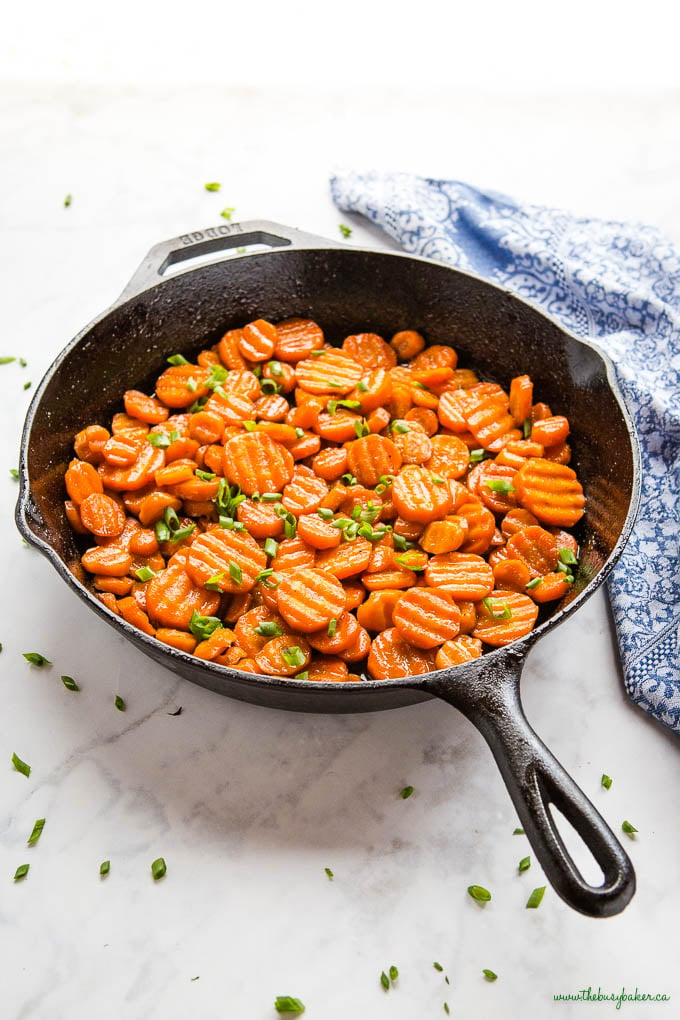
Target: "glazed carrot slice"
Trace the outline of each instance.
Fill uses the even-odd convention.
[[[302,460],[313,457],[320,450],[321,444],[320,437],[311,433],[305,433],[304,436],[296,440],[296,442],[291,444],[288,448],[295,461]]]
[[[540,583],[527,592],[534,601],[540,604],[559,599],[567,595],[573,586],[573,582],[568,582],[565,578],[565,574],[559,571],[544,574],[541,578]]]
[[[504,646],[526,635],[533,629],[538,613],[538,606],[525,594],[509,591],[493,590],[486,600],[479,603],[477,623],[472,633],[486,644],[496,647]]]
[[[420,649],[431,649],[458,635],[460,627],[460,611],[456,603],[434,589],[420,588],[412,588],[397,601],[393,611],[393,622],[404,640]]]
[[[571,448],[569,444],[565,442],[561,442],[554,445],[544,448],[543,457],[548,460],[562,464],[569,464],[571,460]]]
[[[481,656],[482,652],[482,643],[480,639],[461,634],[448,641],[437,651],[435,663],[437,669],[445,669],[471,661]]]
[[[495,519],[493,513],[472,497],[456,508],[457,515],[466,519],[468,526],[466,537],[460,548],[461,552],[481,554],[487,551],[493,538],[495,529]]]
[[[305,670],[311,658],[311,650],[307,641],[302,637],[294,635],[276,637],[268,641],[255,657],[255,661],[258,671],[267,675],[284,676],[293,676],[298,673]]]
[[[86,461],[72,460],[65,474],[65,484],[70,500],[78,507],[90,494],[103,492],[103,485],[100,475],[93,465]]]
[[[439,422],[436,413],[432,410],[426,407],[419,406],[411,409],[406,415],[404,420],[406,424],[413,423],[417,424],[424,433],[429,437],[434,436],[439,427]]]
[[[226,444],[224,451],[224,473],[230,483],[238,485],[245,494],[250,495],[266,492],[281,492],[284,486],[289,483],[293,475],[294,461],[291,452],[265,434],[253,432],[232,437]]]
[[[280,615],[271,611],[267,606],[261,605],[249,610],[237,620],[234,630],[237,641],[250,658],[256,656],[273,636],[288,635],[289,627]]]
[[[418,576],[414,571],[396,565],[373,573],[363,573],[362,581],[366,589],[371,593],[391,589],[407,589],[416,584]]]
[[[340,655],[352,646],[358,637],[361,628],[355,616],[350,612],[343,610],[326,625],[313,633],[308,634],[307,638],[312,648],[327,655]]]
[[[532,579],[557,570],[558,558],[557,543],[555,537],[545,529],[539,526],[523,528],[508,539],[506,545],[507,555],[526,564]]]
[[[522,506],[534,514],[541,523],[561,527],[570,527],[577,523],[584,513],[585,500],[582,488],[573,470],[565,465],[542,458],[530,458],[516,474],[514,483],[517,491],[517,497]]]
[[[117,616],[121,616],[118,609],[116,596],[111,593],[101,592],[96,594],[96,598],[108,609]]]
[[[502,448],[495,458],[495,463],[511,466],[518,471],[528,457],[542,457],[544,453],[544,447],[539,443],[532,440],[522,440],[509,440]]]
[[[253,420],[254,414],[254,404],[250,399],[237,393],[227,391],[223,389],[222,393],[214,392],[205,405],[205,410],[222,418],[225,425],[238,425],[246,421]]]
[[[265,363],[262,368],[262,379],[272,381],[279,389],[280,393],[287,394],[295,388],[296,382],[295,371],[293,366],[285,362],[281,362],[275,359],[270,362]]]
[[[341,529],[333,527],[331,523],[321,518],[315,513],[301,515],[298,520],[297,534],[310,546],[318,550],[335,548],[339,545],[342,537]]]
[[[120,597],[126,596],[132,591],[134,582],[132,578],[128,577],[114,577],[96,574],[92,577],[94,586],[98,591],[108,592]]]
[[[198,399],[205,396],[210,392],[207,384],[210,374],[207,369],[196,365],[186,364],[169,366],[156,381],[156,397],[169,408],[182,408],[188,406]]]
[[[212,444],[217,443],[221,440],[225,426],[225,422],[221,415],[206,411],[199,411],[191,415],[189,427],[190,436],[195,439],[204,444]]]
[[[256,419],[273,422],[284,422],[290,409],[287,399],[279,394],[263,395],[254,401],[254,415]]]
[[[157,400],[137,390],[127,390],[124,395],[124,403],[126,415],[148,424],[158,424],[165,421],[169,415],[168,409]]]
[[[284,361],[296,363],[309,357],[313,351],[324,347],[324,338],[322,330],[314,321],[301,318],[289,318],[276,324],[278,339],[275,350],[275,357]]]
[[[151,636],[155,635],[155,629],[150,622],[148,615],[139,606],[133,596],[127,596],[118,600],[118,609],[121,616],[130,624],[145,633]]]
[[[399,514],[404,519],[427,523],[448,513],[452,507],[453,499],[448,485],[425,468],[414,465],[407,465],[396,477],[391,489],[392,499]]]
[[[349,395],[349,399],[358,401],[361,413],[365,415],[380,408],[390,401],[392,393],[392,380],[390,372],[383,368],[378,368],[363,375],[356,387]]]
[[[300,534],[292,539],[285,539],[279,543],[277,555],[272,560],[270,566],[277,575],[305,568],[313,567],[315,562],[315,549],[306,543]]]
[[[186,481],[194,477],[194,473],[198,465],[194,460],[186,459],[179,459],[158,469],[154,474],[154,480],[156,485],[160,487],[166,487]]]
[[[182,482],[179,482],[167,487],[167,491],[173,495],[183,500],[198,501],[206,501],[214,499],[217,495],[219,487],[219,478],[206,479],[195,476]]]
[[[290,449],[297,441],[299,437],[296,428],[283,422],[260,421],[256,424],[254,429],[250,426],[251,431],[261,432],[267,435],[275,441],[281,443]]]
[[[401,456],[403,464],[424,464],[432,457],[432,444],[429,438],[417,422],[396,419],[392,422],[391,431],[391,438]]]
[[[126,433],[140,440],[145,438],[148,432],[148,426],[142,422],[122,412],[113,415],[111,426],[111,431],[113,435],[120,435]]]
[[[257,319],[243,327],[238,343],[238,349],[244,358],[253,362],[267,361],[273,355],[279,336],[276,326],[263,319]]]
[[[431,554],[442,554],[455,551],[461,547],[467,534],[468,526],[466,519],[456,515],[450,515],[441,520],[433,521],[427,525],[419,541],[422,549]]]
[[[345,611],[345,597],[344,590],[335,576],[321,569],[303,568],[292,573],[284,575],[277,590],[279,612],[287,623],[295,629],[305,633],[316,631],[327,626],[332,619],[337,619]]]
[[[159,545],[157,537],[154,530],[145,528],[137,531],[130,537],[128,544],[128,551],[135,556],[150,556],[159,552]]]
[[[458,357],[454,348],[444,345],[430,345],[418,354],[412,361],[411,366],[416,371],[446,367],[452,369],[456,368]]]
[[[411,386],[402,383],[398,383],[393,380],[392,385],[392,394],[388,406],[388,410],[392,419],[404,419],[406,415],[412,408],[414,403]]]
[[[538,525],[538,519],[526,509],[518,508],[510,511],[505,515],[501,524],[501,530],[504,537],[508,539],[518,531],[524,528]]]
[[[80,559],[83,567],[91,573],[103,575],[109,577],[120,577],[126,575],[132,563],[132,557],[125,550],[113,545],[107,546],[98,546],[87,550]]]
[[[400,361],[409,361],[416,357],[425,347],[425,341],[422,335],[416,331],[412,330],[402,330],[394,334],[389,343],[395,351],[397,356]]]
[[[435,657],[433,652],[416,648],[405,641],[396,628],[389,628],[381,633],[373,640],[368,660],[368,670],[375,679],[392,679],[431,672],[435,666]]]
[[[379,482],[382,476],[395,475],[401,466],[402,462],[402,456],[392,439],[377,435],[369,435],[358,439],[351,443],[347,452],[347,462],[350,471],[363,486],[374,488]]]
[[[250,591],[254,587],[256,578],[267,565],[266,554],[248,533],[216,527],[212,527],[192,541],[186,563],[186,572],[196,585],[205,587],[207,583],[222,592],[239,593]]]
[[[299,362],[296,367],[296,377],[298,386],[314,394],[331,394],[341,396],[348,393],[356,386],[362,375],[363,367],[351,358],[335,349],[327,349],[318,357],[305,359]]]
[[[346,649],[338,654],[346,662],[354,663],[366,658],[369,653],[371,646],[371,639],[367,630],[360,626],[357,634],[351,645]],[[348,677],[348,679],[362,679],[359,677]]]
[[[117,502],[111,497],[103,493],[95,492],[86,497],[82,502],[79,509],[81,522],[90,532],[102,537],[117,537],[123,531],[125,524],[125,514]]]
[[[322,570],[332,574],[340,580],[363,572],[370,561],[372,546],[365,538],[358,537],[351,541],[344,542],[336,548],[319,552],[316,557],[316,566]]]
[[[494,582],[492,569],[482,557],[474,554],[454,552],[431,557],[425,569],[425,578],[428,585],[433,588],[439,588],[451,593],[454,599],[476,601],[488,596],[493,589]]]
[[[228,369],[233,370],[245,369],[247,366],[246,362],[240,350],[239,343],[242,338],[242,331],[238,329],[227,331],[220,340],[217,346],[217,353],[221,361]]]
[[[123,467],[131,465],[137,458],[141,449],[141,441],[130,435],[123,433],[111,437],[103,446],[98,463],[104,459],[109,465]]]
[[[65,513],[70,525],[75,532],[82,535],[88,534],[88,529],[83,524],[80,518],[78,507],[70,500],[65,500],[64,503]]]
[[[458,599],[457,602],[461,613],[460,634],[470,634],[476,624],[477,615],[476,606],[478,604],[470,600],[462,600]]]
[[[176,496],[170,493],[154,490],[144,497],[138,507],[137,512],[140,522],[146,527],[155,524],[163,515],[169,506],[176,511],[181,510],[181,500]]]
[[[579,547],[576,538],[570,533],[558,528],[549,528],[549,530],[554,537],[558,548],[558,552],[563,549],[568,549],[578,558]]]
[[[101,425],[91,425],[78,432],[74,440],[74,448],[77,458],[95,465],[99,464],[102,459],[103,448],[110,437],[109,431]]]
[[[396,365],[397,357],[394,349],[386,343],[384,339],[375,333],[361,333],[346,337],[341,348],[344,354],[361,365],[366,369],[372,370],[377,369],[390,369]]]
[[[551,447],[557,444],[563,443],[568,437],[570,430],[568,419],[564,416],[554,415],[553,416],[544,418],[534,423],[531,429],[531,439],[545,447]]]
[[[533,384],[531,378],[527,375],[514,377],[511,381],[509,393],[509,410],[515,425],[521,427],[526,418],[530,415],[533,399]]]
[[[284,535],[284,519],[275,511],[276,504],[261,502],[252,502],[247,500],[238,505],[237,518],[240,523],[244,524],[247,532],[257,539],[273,538],[278,539]]]
[[[511,466],[502,464],[495,461],[484,461],[476,465],[469,473],[466,484],[471,492],[490,510],[496,514],[504,514],[518,505],[517,501],[514,480],[516,469]]]
[[[455,433],[463,433],[468,431],[467,414],[473,405],[468,391],[461,389],[454,389],[442,393],[439,399],[437,413],[441,425]]]
[[[312,468],[317,475],[327,481],[334,481],[340,478],[348,469],[348,460],[347,449],[340,447],[327,447],[314,456],[312,463]]]
[[[291,480],[283,489],[282,505],[297,517],[317,510],[328,492],[328,485],[313,470],[303,465],[296,465]]]
[[[367,593],[360,579],[346,579],[342,582],[345,593],[346,605],[346,609],[351,611],[357,609],[366,599]]]
[[[493,567],[494,583],[494,588],[511,590],[523,592],[526,586],[531,580],[531,573],[526,563],[522,560],[509,556]]]
[[[360,624],[369,631],[380,632],[393,626],[393,611],[397,602],[404,594],[403,590],[387,588],[371,592],[366,600],[357,608],[357,619]]]
[[[512,431],[514,427],[514,422],[508,410],[508,399],[505,395],[501,396],[490,394],[477,399],[474,403],[471,410],[467,411],[467,424],[469,429],[475,437],[480,447],[487,449],[500,448],[497,443]]]
[[[145,442],[141,447],[138,455],[135,461],[127,467],[116,467],[103,463],[97,469],[103,485],[108,489],[119,491],[142,489],[154,479],[155,471],[162,467],[165,460],[164,451]]]
[[[552,416],[552,412],[550,407],[547,403],[539,402],[531,406],[530,420],[532,425],[538,421]]]
[[[235,636],[234,632],[228,628],[221,627],[213,631],[208,638],[198,644],[194,652],[196,657],[205,661],[214,661],[221,656],[234,644]]]
[[[150,580],[147,586],[146,597],[147,611],[152,622],[157,626],[188,631],[194,610],[200,615],[213,616],[220,605],[221,597],[219,592],[208,591],[194,584],[180,562],[168,567]]]
[[[197,640],[191,633],[181,630],[173,628],[158,628],[155,635],[158,640],[178,650],[191,654],[197,646]]]
[[[347,665],[341,658],[334,656],[317,655],[312,659],[307,668],[308,676],[308,680],[313,681],[327,681],[342,682],[347,680],[348,676],[348,670]]]

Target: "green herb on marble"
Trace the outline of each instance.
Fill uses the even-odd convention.
[[[440,963],[435,961],[433,964],[434,969],[435,969],[440,972],[444,971],[443,970],[443,967]]]
[[[34,652],[27,653],[22,653],[24,658],[30,663],[38,667],[41,667],[52,664],[49,660],[40,653]]]
[[[220,214],[225,220],[230,221],[236,209],[235,207],[227,207],[221,211]]]
[[[16,770],[25,776],[29,778],[31,771],[31,766],[26,763],[22,760],[13,752],[11,760]]]
[[[544,895],[546,887],[542,886],[534,889],[526,903],[526,907],[536,909],[540,904]]]
[[[603,774],[601,778],[601,783],[602,787],[608,790],[610,789],[613,781],[607,774]]]
[[[467,889],[469,895],[478,902],[483,903],[489,902],[492,897],[490,892],[485,888],[478,885],[470,885]]]
[[[213,192],[218,192],[221,187],[221,182],[209,182],[204,185],[206,191]]]
[[[0,356],[0,365],[12,363],[17,359],[13,356]]]
[[[305,1012],[305,1006],[299,998],[293,996],[286,995],[277,997],[274,1004],[276,1011],[280,1013],[299,1014]]]
[[[443,1007],[446,1014],[448,1015],[450,1014],[450,1010],[447,1002],[444,1002]]]
[[[39,839],[45,826],[45,818],[35,820],[35,822],[32,831],[26,843],[30,846],[34,845]]]
[[[70,691],[76,692],[80,691],[80,688],[76,681],[71,677],[67,675],[62,675],[61,678],[63,684],[66,689]]]
[[[27,361],[27,360],[20,356],[19,361],[19,365],[22,367],[27,367],[28,362]]]
[[[122,712],[126,711],[126,704],[124,700],[120,695],[116,695],[114,702],[115,706],[118,710]]]
[[[497,974],[490,969],[484,968],[482,971],[487,981],[492,982],[497,981]]]
[[[519,863],[518,868],[519,872],[522,873],[529,869],[531,864],[530,855],[521,859]]]
[[[18,481],[19,479],[19,473],[18,469],[14,468],[10,468],[9,470],[10,474],[13,479],[13,480]]]
[[[388,978],[387,974],[383,971],[380,976],[380,981],[382,986],[385,990],[389,990],[390,984],[389,978]]]
[[[342,236],[346,239],[350,237],[352,233],[352,229],[346,225],[341,223],[339,226],[339,230]]]
[[[393,983],[399,978],[399,973],[398,968],[394,965],[389,966],[389,977],[391,982]]]
[[[65,196],[64,201],[63,203],[65,208],[67,208],[71,206],[72,202],[72,196],[70,193]]]
[[[160,857],[152,862],[151,867],[152,875],[155,881],[159,880],[165,876],[167,868],[164,858]]]
[[[628,820],[624,820],[621,827],[623,831],[627,834],[632,838],[638,831]]]
[[[14,882],[24,879],[28,873],[30,868],[30,864],[26,863],[19,866],[16,870],[14,876]]]
[[[31,381],[28,381],[23,384],[23,390],[28,390],[31,386],[32,385]]]
[[[403,788],[400,792],[401,799],[408,799],[414,792],[414,786],[408,785]]]
[[[515,828],[513,831],[513,835],[524,835],[526,831],[522,828]]]
[[[110,860],[105,860],[100,864],[99,873],[101,877],[105,876],[109,874],[110,870]]]
[[[325,873],[329,879],[333,879],[334,878],[334,874],[332,870],[328,867],[325,867]]]

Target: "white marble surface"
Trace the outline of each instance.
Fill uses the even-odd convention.
[[[326,179],[335,165],[390,167],[451,176],[587,214],[653,221],[680,243],[678,93],[505,93],[243,89],[149,90],[25,84],[0,90],[3,331],[0,354],[22,356],[29,364],[1,366],[0,501],[3,574],[0,671],[0,932],[3,1020],[174,1020],[234,1017],[271,1020],[276,994],[302,997],[310,1020],[418,1020],[442,1016],[448,1000],[452,1017],[502,1020],[612,1014],[614,1004],[554,1003],[552,995],[593,986],[670,994],[669,1004],[623,1004],[622,1017],[678,1016],[680,997],[677,954],[678,741],[628,702],[623,692],[607,604],[602,593],[536,648],[527,664],[522,692],[532,724],[617,831],[625,817],[640,830],[634,841],[622,835],[637,870],[638,892],[622,916],[598,922],[574,913],[549,888],[538,911],[523,908],[530,889],[545,882],[536,863],[520,877],[516,862],[530,852],[489,752],[464,717],[436,702],[372,715],[306,716],[239,704],[192,686],[140,656],[71,594],[42,556],[23,545],[12,523],[16,486],[10,477],[30,389],[71,336],[117,296],[150,245],[218,221],[221,208],[235,205],[238,219],[269,218],[336,238],[340,220],[353,225],[352,243],[385,244],[377,232],[338,214],[330,201]],[[465,893],[470,882],[491,888],[494,900],[482,910]],[[392,963],[401,971],[397,986],[384,993],[378,977]],[[29,667],[20,653],[35,650],[53,660],[50,668]],[[42,839],[30,849],[25,841],[36,818],[47,818]],[[169,865],[166,877],[154,884],[149,864],[161,854]],[[28,780],[11,768],[13,750],[33,767]],[[59,682],[62,672],[76,677],[83,690],[70,694]],[[18,864],[32,865],[24,882],[11,881]],[[222,181],[219,195],[203,191],[207,180]],[[602,771],[615,779],[609,792],[599,786]],[[128,703],[125,715],[113,707],[116,692]],[[481,976],[486,966],[500,975],[493,985]],[[109,858],[112,872],[100,880],[99,863]],[[409,801],[398,796],[405,784],[416,787]],[[431,965],[440,960],[451,985]]]

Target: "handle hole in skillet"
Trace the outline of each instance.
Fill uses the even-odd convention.
[[[604,884],[605,878],[603,871],[587,845],[571,823],[553,803],[549,803],[546,808],[551,819],[577,869],[587,883],[593,887],[598,887]]]
[[[176,250],[170,253],[158,269],[159,275],[169,277],[199,266],[222,260],[225,252],[235,257],[259,251],[266,251],[273,248],[291,245],[291,240],[263,231],[258,230],[241,233],[236,232],[194,243],[185,249]]]

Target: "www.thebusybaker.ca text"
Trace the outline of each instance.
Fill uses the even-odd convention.
[[[574,993],[558,993],[553,995],[554,1001],[605,1002],[615,1002],[617,1010],[621,1008],[623,1002],[666,1002],[670,1000],[670,996],[664,993],[644,993],[635,988],[634,992],[627,992],[624,985],[620,992],[603,992],[599,986],[596,991],[590,986]]]

